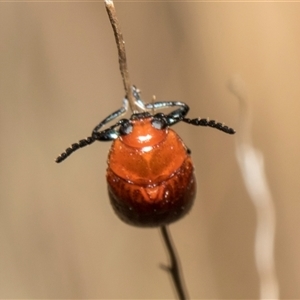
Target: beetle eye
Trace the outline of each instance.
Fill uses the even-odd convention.
[[[167,128],[167,122],[164,114],[160,113],[159,113],[155,115],[154,114],[152,121],[152,126],[156,129],[160,130],[165,128],[166,126]]]
[[[119,129],[120,136],[121,135],[127,135],[131,133],[133,129],[133,126],[129,120],[124,120],[123,125],[122,123]]]

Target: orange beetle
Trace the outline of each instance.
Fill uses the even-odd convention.
[[[57,164],[62,161],[75,151],[96,141],[114,141],[109,152],[107,174],[108,191],[111,203],[117,215],[125,222],[132,225],[146,227],[162,226],[178,220],[190,210],[196,194],[196,184],[193,165],[190,156],[190,152],[181,139],[170,127],[180,121],[197,126],[210,126],[229,134],[236,133],[233,129],[211,120],[197,118],[193,119],[184,118],[190,109],[185,103],[177,101],[167,101],[144,104],[140,97],[139,90],[135,87],[131,88],[137,105],[142,109],[143,113],[133,113],[130,119],[122,119],[107,129],[99,131],[104,125],[124,114],[128,109],[128,102],[125,97],[123,107],[107,117],[94,128],[91,136],[72,145],[56,159]],[[157,113],[153,115],[148,111],[172,107],[178,107],[169,114]]]

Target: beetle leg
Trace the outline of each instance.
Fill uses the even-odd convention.
[[[166,117],[168,126],[171,126],[181,121],[181,119],[185,117],[189,110],[189,106],[186,103],[178,101],[163,101],[161,102],[149,103],[144,106],[148,109],[163,109],[173,107],[180,107],[165,116]]]
[[[129,123],[129,120],[127,119],[121,119],[115,124],[108,128],[104,130],[99,132],[97,131],[92,133],[92,138],[99,141],[110,141],[114,140],[118,138],[120,134],[120,130],[115,128],[122,126]]]
[[[100,128],[104,126],[106,124],[120,116],[126,113],[128,109],[128,101],[125,97],[123,100],[123,106],[119,109],[111,114],[102,121],[93,129],[92,134],[92,135],[98,132]]]
[[[137,87],[133,85],[131,88],[132,89],[132,93],[135,99],[135,103],[137,107],[138,107],[143,111],[147,110],[146,109],[146,107],[144,103],[140,97],[140,91]]]

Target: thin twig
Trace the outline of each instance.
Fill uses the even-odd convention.
[[[160,228],[164,242],[168,251],[170,259],[170,266],[164,266],[163,264],[162,268],[170,273],[172,277],[178,296],[179,300],[184,300],[188,299],[185,291],[183,285],[184,285],[183,281],[183,277],[181,272],[180,269],[179,260],[176,255],[174,246],[172,243],[171,239],[170,234],[167,227],[165,226],[161,226]]]
[[[119,63],[120,71],[122,76],[124,88],[125,90],[127,100],[128,99],[131,110],[134,112],[138,111],[138,108],[136,104],[131,91],[131,87],[127,65],[126,56],[125,43],[116,14],[116,11],[112,0],[105,0],[105,5],[113,30],[117,46],[118,51]]]

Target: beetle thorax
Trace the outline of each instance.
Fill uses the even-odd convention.
[[[126,145],[130,147],[139,149],[146,148],[142,150],[146,151],[151,148],[160,143],[166,138],[168,132],[168,128],[162,129],[158,129],[153,126],[151,122],[151,118],[146,118],[142,119],[134,120],[132,122],[133,128],[132,126],[132,131],[128,134],[120,137],[120,140]]]
[[[138,139],[140,135],[145,136],[150,133],[143,132],[143,123],[139,123],[134,134],[134,139],[130,134],[114,141],[109,153],[108,162],[108,168],[118,176],[126,181],[141,185],[155,185],[173,176],[182,165],[187,157],[187,150],[179,136],[171,129],[165,130],[160,130],[161,137],[153,136],[151,139],[145,138]],[[141,135],[136,134],[141,130],[142,131]],[[149,128],[149,124],[145,127]]]

